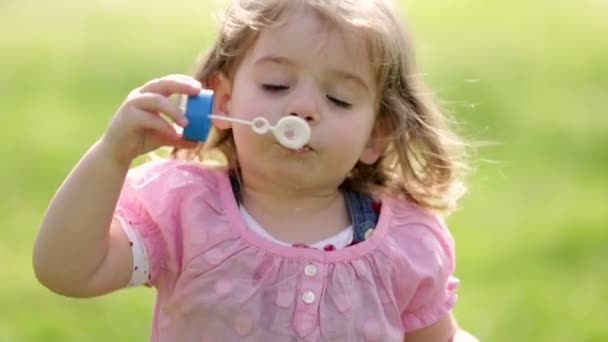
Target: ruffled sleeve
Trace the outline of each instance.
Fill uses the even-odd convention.
[[[140,285],[142,273],[147,278],[142,281],[148,285],[157,286],[158,282],[177,275],[180,264],[182,250],[179,239],[181,227],[180,220],[180,189],[187,185],[189,177],[188,167],[184,162],[172,161],[153,161],[134,168],[129,171],[116,208],[115,216],[126,231],[134,251],[134,271],[131,285]]]
[[[442,219],[419,208],[410,207],[403,216],[396,215],[396,221],[400,224],[398,238],[398,243],[403,252],[405,261],[403,267],[407,269],[407,273],[413,275],[410,279],[404,280],[409,283],[406,298],[401,314],[401,319],[406,331],[412,331],[427,327],[438,321],[452,309],[456,301],[456,296],[455,292],[460,281],[454,277],[455,263],[454,243],[453,238]]]

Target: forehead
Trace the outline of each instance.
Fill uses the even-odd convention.
[[[285,14],[278,24],[266,27],[261,32],[250,51],[250,56],[253,61],[268,56],[274,56],[283,57],[293,61],[298,64],[314,66],[324,68],[338,69],[357,74],[368,82],[372,80],[373,70],[367,40],[362,37],[360,31],[346,27],[328,19],[312,9],[300,7]]]

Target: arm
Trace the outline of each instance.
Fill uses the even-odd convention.
[[[56,293],[76,297],[91,297],[107,293],[125,286],[131,277],[132,255],[128,241],[118,222],[111,220],[129,167],[134,158],[162,146],[192,147],[192,143],[185,141],[166,120],[157,113],[163,113],[182,126],[187,124],[181,110],[164,95],[179,93],[194,95],[200,91],[200,83],[186,76],[170,76],[165,78],[152,81],[132,92],[117,112],[104,136],[89,150],[66,179],[53,198],[43,219],[34,247],[33,264],[36,275],[41,283]]]
[[[459,328],[457,323],[451,311],[449,314],[435,323],[425,328],[417,330],[411,333],[408,333],[404,341],[411,342],[433,342],[437,341],[454,342],[478,342],[477,339]]]
[[[34,270],[39,281],[50,289],[62,295],[78,297],[87,297],[117,289],[128,282],[132,263],[129,246],[119,226],[110,222],[129,165],[117,163],[105,154],[103,142],[93,146],[77,165],[53,198],[41,225],[34,249]]]

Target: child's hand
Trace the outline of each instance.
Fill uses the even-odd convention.
[[[104,149],[113,159],[122,163],[130,164],[134,158],[163,146],[170,146],[186,148],[194,147],[197,143],[185,140],[170,122],[171,121],[183,127],[187,125],[187,120],[183,112],[176,103],[167,98],[172,94],[198,95],[201,89],[201,83],[191,77],[183,75],[172,75],[150,81],[131,92],[115,114],[106,133],[101,140]],[[168,117],[170,121],[161,116],[161,112]]]

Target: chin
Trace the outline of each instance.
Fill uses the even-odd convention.
[[[271,181],[284,187],[304,187],[319,182],[316,179],[315,175],[310,172],[310,168],[305,165],[299,165],[298,160],[291,160],[293,161],[284,162],[280,165],[271,168],[265,173],[269,179]]]

